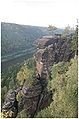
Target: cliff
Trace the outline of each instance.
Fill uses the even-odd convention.
[[[65,61],[65,62],[70,60],[70,59],[74,57],[74,53],[76,53],[72,51],[71,46],[71,36],[69,37],[63,37],[53,36],[55,37],[49,36],[51,37],[45,36],[47,37],[43,37],[43,38],[38,40],[38,42],[37,47],[38,45],[38,50],[35,55],[36,67],[37,74],[40,74],[41,77],[45,76],[45,78],[46,78],[50,77],[48,76],[50,72],[51,68],[52,65],[53,67],[53,64],[63,61]]]
[[[63,61],[68,61],[72,58],[74,57],[75,51],[74,53],[71,49],[71,35],[70,37],[66,37],[54,36],[55,37],[50,36],[46,36],[41,39],[38,40],[37,45],[37,49],[38,49],[34,56],[34,57],[36,64],[36,70],[35,77],[33,77],[33,81],[31,85],[30,86],[26,85],[21,86],[21,88],[14,91],[8,92],[9,94],[6,98],[4,103],[2,107],[2,111],[4,115],[4,117],[19,117],[18,115],[24,108],[27,115],[27,117],[35,117],[36,114],[42,109],[50,105],[51,101],[53,101],[52,96],[53,98],[53,93],[52,91],[48,91],[47,87],[48,81],[51,77],[50,78],[51,68],[53,65],[54,64]],[[16,96],[20,94],[21,95],[18,101],[17,100]],[[16,98],[14,98],[12,100],[12,96]],[[9,104],[11,106],[8,106],[8,102]],[[16,105],[14,105],[15,103],[16,101]],[[25,80],[24,85],[26,82]],[[8,98],[8,101],[5,101],[7,100]]]

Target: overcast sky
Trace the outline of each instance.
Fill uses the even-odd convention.
[[[68,24],[73,27],[76,23],[76,19],[79,18],[78,14],[79,10],[79,0],[0,0],[1,4],[0,2],[0,17],[1,21],[6,22],[21,24],[29,25],[42,26],[48,26],[50,24],[54,25],[58,27],[64,27],[68,25]]]

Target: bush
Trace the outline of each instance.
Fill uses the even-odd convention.
[[[52,93],[54,89],[55,91],[52,98],[53,98],[53,101],[48,108],[41,110],[37,115],[37,117],[44,117],[65,118],[77,118],[78,114],[78,79],[77,74],[78,70],[77,65],[77,61],[76,59],[72,59],[69,63],[67,62],[63,63],[63,62],[57,64],[53,66],[52,71],[52,80],[50,81],[49,82],[48,88],[52,90]]]
[[[19,113],[18,112],[17,118],[27,118],[28,117],[25,109],[23,110]]]
[[[32,62],[30,62],[30,60],[29,61],[29,62],[24,63],[24,64],[21,68],[17,74],[16,80],[17,79],[19,84],[22,85],[23,85],[24,81],[26,81],[28,86],[29,85],[30,85],[31,82],[32,84],[34,72],[34,65],[33,67]],[[31,67],[30,64],[30,63],[31,63]]]

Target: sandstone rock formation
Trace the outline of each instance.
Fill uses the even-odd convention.
[[[51,69],[51,66],[55,63],[57,63],[63,61],[69,61],[73,56],[74,58],[74,53],[71,49],[71,37],[67,38],[66,36],[66,38],[62,37],[54,36],[55,37],[51,36],[49,37],[43,37],[43,38],[38,40],[37,47],[38,45],[38,50],[35,55],[36,64],[36,68],[37,74],[40,74],[40,76],[48,79],[49,78],[49,74]]]
[[[34,117],[37,112],[41,109],[45,107],[47,105],[49,104],[47,103],[50,103],[52,99],[52,95],[51,97],[52,93],[51,92],[47,92],[46,85],[47,87],[47,84],[45,80],[38,79],[34,79],[34,81],[31,87],[28,88],[24,86],[23,87],[21,91],[22,97],[20,101],[19,102],[18,107],[20,110],[21,112],[22,109],[26,109],[26,110],[28,117]],[[47,98],[45,98],[46,95]]]
[[[46,36],[48,37],[43,37],[43,38],[38,40],[37,47],[38,45],[38,50],[35,55],[36,67],[36,76],[33,80],[32,86],[28,87],[26,85],[21,88],[23,89],[17,89],[8,93],[3,106],[2,108],[2,112],[8,112],[10,109],[10,112],[13,111],[13,113],[6,117],[16,117],[18,112],[21,112],[21,110],[25,109],[27,114],[27,117],[36,117],[34,116],[38,113],[37,112],[50,104],[52,100],[52,92],[47,90],[47,84],[50,77],[50,73],[52,65],[61,61],[69,61],[73,56],[74,58],[74,52],[72,52],[70,44],[70,38],[64,38],[56,36],[52,37],[53,36]],[[16,93],[17,94],[20,93],[21,95],[20,99],[17,103],[16,97]]]
[[[11,89],[10,91],[9,89],[9,93],[8,91],[4,104],[2,108],[3,117],[11,118],[12,117],[16,117],[18,112],[18,103],[16,99],[16,92]]]

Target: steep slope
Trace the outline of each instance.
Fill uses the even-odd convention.
[[[2,59],[8,57],[6,58],[11,57],[15,55],[22,54],[23,54],[27,52],[30,52],[34,50],[35,48],[33,45],[33,43],[37,38],[42,36],[43,35],[43,31],[40,31],[42,30],[38,27],[28,26],[19,25],[15,24],[3,23],[1,25],[1,42],[2,40],[1,45],[2,55]]]
[[[72,50],[71,43],[72,36],[68,37],[67,36],[65,37],[60,37],[54,36],[56,37],[51,37],[47,36],[49,37],[43,37],[43,38],[38,40],[38,50],[35,55],[36,64],[37,74],[40,74],[41,77],[42,75],[48,78],[50,77],[48,76],[50,72],[52,65],[59,62],[63,61],[67,62],[65,61],[70,61],[70,59],[74,57],[75,53],[76,52]]]
[[[77,59],[71,59],[70,62],[59,62],[59,63],[54,65],[52,68],[51,77],[52,77],[48,84],[48,89],[54,91],[54,94],[52,98],[53,98],[53,102],[46,108],[42,110],[38,113],[36,117],[39,118],[39,117],[42,118],[48,118],[46,117],[55,118],[78,118],[78,76],[77,78],[78,74],[77,75],[78,71],[78,64]]]
[[[21,25],[15,24],[5,23],[1,23],[1,31],[2,35],[1,33],[2,38],[1,36],[2,42],[2,55],[5,55],[6,53],[11,54],[9,53],[14,53],[15,51],[19,51],[27,49],[33,47],[32,45],[33,43],[37,38],[42,36],[43,35],[47,34],[47,28],[40,27],[30,26]],[[46,29],[45,31],[43,30]]]
[[[35,40],[37,40],[37,38],[41,38],[44,35],[49,35],[51,32],[50,33],[47,27],[44,27],[33,26],[25,25],[21,25],[9,23],[6,23],[2,22],[1,25],[1,48],[2,52],[1,53],[2,57],[2,61],[7,61],[4,59],[12,59],[12,57],[15,58],[15,57],[19,57],[21,55],[25,55],[29,53],[33,54],[34,53],[36,48],[33,44],[34,44]],[[58,29],[54,31],[57,32],[61,31],[62,34],[63,30],[62,29]]]
[[[77,117],[77,72],[77,67],[74,71],[74,66],[76,65],[77,66],[77,53],[78,49],[77,44],[77,37],[76,35],[72,34],[63,37],[59,34],[52,36],[43,36],[43,38],[39,39],[36,45],[38,46],[37,48],[37,52],[35,53],[34,58],[31,62],[28,61],[24,63],[24,64],[20,69],[16,75],[17,75],[13,80],[13,84],[17,84],[13,87],[7,87],[7,92],[4,97],[5,99],[2,104],[2,112],[5,118],[6,117],[22,117],[20,118],[27,117],[52,117]],[[41,112],[38,112],[43,109],[45,108],[49,112],[46,116],[47,112],[41,115]],[[71,109],[74,114],[71,113],[71,111],[67,113],[67,109],[65,112],[65,107],[69,109],[71,106]],[[73,66],[70,58],[74,58],[75,62]],[[66,107],[68,100],[70,101],[70,105]],[[64,91],[66,91],[62,89],[66,89],[68,93],[69,90],[68,96]],[[62,101],[62,97],[64,96],[63,103]],[[5,85],[4,87],[3,85],[4,90],[6,89]],[[52,71],[52,75],[51,76],[51,71]],[[52,69],[52,65],[54,68]],[[58,109],[57,111],[57,107],[58,105]],[[73,76],[74,73],[76,74]],[[75,38],[75,40],[72,39]],[[75,36],[76,36],[76,37],[72,37]],[[68,80],[65,79],[67,78]],[[73,79],[75,79],[76,77],[76,80]],[[49,106],[52,105],[51,107]],[[54,110],[53,108],[54,105]],[[74,44],[75,42],[75,46]],[[71,71],[71,75],[70,73]],[[54,86],[53,84],[54,82]],[[67,95],[67,99],[66,97]],[[61,109],[60,107],[61,105]],[[52,111],[53,109],[53,113]]]

